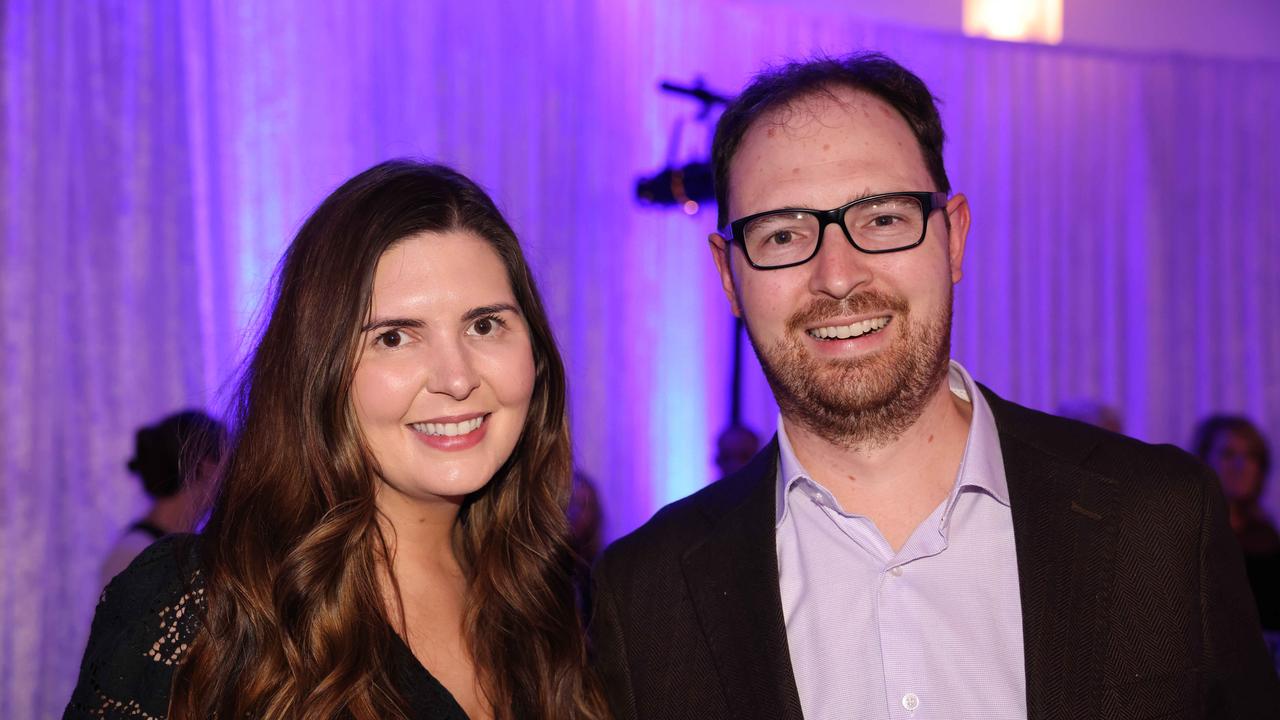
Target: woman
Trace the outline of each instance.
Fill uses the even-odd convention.
[[[590,718],[604,715],[602,697],[589,673],[568,570],[565,511],[571,475],[563,367],[518,241],[489,198],[470,180],[444,167],[393,160],[356,176],[327,198],[302,227],[281,262],[273,311],[241,385],[238,438],[229,452],[211,518],[202,536],[154,545],[104,592],[68,716],[316,718]]]
[[[134,523],[121,535],[104,560],[100,573],[100,583],[103,587],[154,541],[168,534],[191,531],[195,527],[206,504],[206,481],[215,471],[225,439],[225,429],[220,422],[198,410],[188,410],[168,416],[156,424],[140,428],[136,431],[134,456],[127,464],[128,470],[138,477],[152,503],[146,514]]]
[[[1230,523],[1243,552],[1247,574],[1257,603],[1263,628],[1280,631],[1280,535],[1267,517],[1260,504],[1270,466],[1270,450],[1258,427],[1245,417],[1228,415],[1214,415],[1202,421],[1197,427],[1194,440],[1194,451],[1217,475],[1228,503]]]

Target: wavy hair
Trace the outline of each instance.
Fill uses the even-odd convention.
[[[379,585],[379,572],[392,572],[387,539],[382,533],[374,500],[378,479],[352,410],[351,391],[361,328],[370,308],[374,271],[381,255],[398,241],[422,232],[469,231],[488,241],[501,258],[530,332],[536,369],[535,388],[523,429],[512,455],[487,485],[464,500],[455,528],[455,548],[468,579],[467,639],[481,686],[499,718],[592,718],[605,716],[603,696],[589,668],[569,572],[565,510],[570,487],[571,459],[565,407],[565,372],[538,293],[515,235],[486,193],[467,178],[444,166],[401,160],[382,163],[349,180],[324,201],[296,234],[277,271],[272,312],[236,393],[237,433],[199,550],[204,602],[202,626],[174,679],[170,717],[359,718],[405,717],[407,709],[391,678],[392,617]]]

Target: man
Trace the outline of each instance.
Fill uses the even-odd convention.
[[[1007,403],[979,385],[949,355],[952,285],[959,281],[970,218],[966,199],[950,192],[942,160],[942,131],[932,95],[916,76],[883,56],[873,54],[795,64],[757,77],[719,121],[713,151],[721,229],[709,241],[729,304],[744,321],[781,410],[776,437],[745,469],[661,511],[643,527],[609,548],[598,566],[594,645],[608,697],[618,718],[1276,718],[1280,699],[1216,483],[1202,467],[1173,447],[1156,447]]]

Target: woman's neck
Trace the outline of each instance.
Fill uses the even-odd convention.
[[[455,574],[460,566],[455,552],[456,526],[462,501],[442,498],[424,501],[409,498],[394,490],[383,487],[376,500],[382,532],[387,541],[392,570],[401,581],[418,575]]]
[[[484,695],[466,632],[469,580],[456,553],[456,525],[459,505],[450,507],[436,503],[412,506],[393,501],[379,503],[380,519],[390,558],[390,572],[383,575],[383,590],[390,621],[418,660],[451,694],[471,718],[492,718],[492,704]]]

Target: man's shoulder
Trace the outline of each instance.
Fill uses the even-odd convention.
[[[1200,489],[1209,479],[1209,474],[1200,461],[1180,448],[1169,444],[1152,444],[1086,423],[1041,412],[1004,399],[985,387],[983,389],[995,419],[1004,456],[1041,457],[1048,461],[1074,466],[1111,481],[1122,482],[1127,490],[1162,492],[1180,487]]]
[[[747,503],[760,498],[760,493],[770,492],[776,477],[777,440],[767,444],[746,467],[662,508],[640,527],[612,543],[605,551],[601,563],[612,565],[650,565],[674,563],[689,549],[698,545],[717,524]]]

